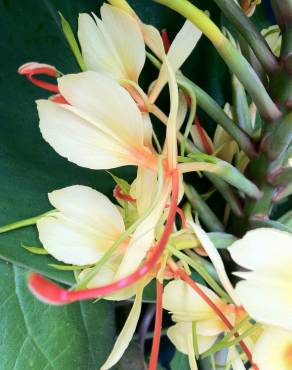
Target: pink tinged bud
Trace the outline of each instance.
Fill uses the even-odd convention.
[[[178,170],[174,169],[169,174],[172,178],[172,195],[169,213],[163,233],[154,250],[150,257],[145,262],[141,267],[129,275],[119,280],[107,285],[95,288],[74,291],[66,290],[48,280],[36,273],[32,273],[28,280],[28,285],[33,294],[46,303],[50,303],[56,305],[60,305],[76,301],[100,297],[111,294],[135,283],[149,273],[156,265],[164,251],[173,228],[174,223],[177,210],[177,205],[179,193],[179,177]]]
[[[128,202],[135,202],[136,200],[135,198],[130,195],[126,194],[123,193],[119,185],[116,185],[113,192],[114,197],[121,200]]]
[[[161,33],[161,35],[165,51],[167,53],[170,48],[170,42],[168,34],[166,30],[162,30]]]
[[[18,68],[18,73],[22,75],[25,75],[33,84],[46,90],[51,91],[55,93],[59,93],[59,89],[57,85],[40,80],[34,77],[34,75],[44,75],[57,78],[58,74],[58,73],[55,67],[50,65],[38,63],[36,62],[30,62],[24,64]]]

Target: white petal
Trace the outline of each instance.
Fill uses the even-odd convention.
[[[141,167],[138,167],[137,176],[135,180],[135,195],[138,212],[139,216],[142,216],[150,207],[155,199],[158,190],[158,186],[157,173],[154,172],[148,169]]]
[[[171,282],[167,284],[164,290],[163,297],[163,307],[167,310],[176,315],[179,314],[181,318],[186,317],[186,321],[194,321],[205,320],[216,317],[216,315],[210,307],[192,288],[183,281],[179,280]],[[211,290],[208,288],[199,284],[198,285],[209,298],[215,303],[220,301],[219,297]]]
[[[153,245],[155,238],[155,229],[159,220],[160,219],[168,197],[170,193],[170,188],[169,183],[163,190],[161,197],[158,203],[149,215],[145,219],[137,228],[134,233],[132,238],[126,251],[122,262],[117,272],[116,279],[126,276],[130,273],[134,272],[139,266],[142,261],[145,257],[147,253]]]
[[[80,14],[78,20],[78,37],[81,47],[82,53],[85,63],[89,70],[100,72],[108,75],[116,79],[123,78],[124,72],[119,56],[106,40],[103,34],[91,16],[87,14]]]
[[[142,299],[143,287],[140,286],[137,292],[135,300],[129,315],[125,324],[115,343],[114,347],[110,355],[106,361],[102,366],[100,370],[105,370],[109,369],[117,363],[120,359],[127,348],[135,332],[136,327],[138,322],[141,310],[142,304]]]
[[[258,365],[260,370],[291,370],[292,362],[292,332],[290,332],[270,327],[265,330],[256,343],[253,355],[254,362]]]
[[[134,101],[129,95],[126,90],[119,86],[117,82],[99,73],[90,71],[76,74],[70,74],[63,77],[58,80],[58,85],[61,93],[71,105],[75,107],[81,112],[91,119],[100,130],[111,135],[117,140],[127,146],[131,145],[134,149],[143,146],[143,137],[144,125],[142,116]]]
[[[192,341],[192,322],[180,322],[170,327],[167,331],[167,335],[171,341],[179,351],[185,354],[188,354],[188,339],[190,336]],[[202,353],[208,350],[213,344],[216,340],[217,336],[205,336],[197,335],[199,353]]]
[[[101,8],[101,12],[102,20],[116,50],[123,64],[125,72],[124,78],[135,81],[137,81],[145,62],[146,57],[143,36],[138,23],[135,19],[124,11],[105,3]]]
[[[77,223],[74,223],[58,214],[43,217],[37,222],[37,226],[40,240],[47,251],[58,260],[68,264],[81,265],[92,264],[96,262],[111,245],[112,241],[100,237],[92,231],[85,229]]]
[[[225,270],[224,264],[219,253],[213,243],[203,229],[194,223],[189,221],[189,224],[192,228],[199,239],[208,256],[212,262],[215,268],[219,278],[222,284],[226,291],[232,299],[237,305],[240,305],[240,302],[237,296]]]
[[[46,100],[37,101],[38,110],[40,119],[40,128],[43,138],[55,149],[57,153],[80,166],[93,169],[107,169],[114,168],[126,165],[137,165],[135,159],[129,150],[114,139],[97,128],[90,122],[71,111],[64,105],[57,104]]]
[[[159,57],[160,60],[163,60],[165,54],[163,42],[159,32],[156,28],[151,25],[146,25],[142,23],[141,24],[141,28],[143,35],[144,40],[146,44],[155,55]]]
[[[269,228],[258,228],[258,229],[250,231],[241,239],[234,242],[232,246],[228,248],[229,251],[233,260],[240,265],[248,269],[255,270],[267,270],[279,271],[282,273],[286,273],[291,279],[292,271],[291,273],[292,259],[292,234],[287,232]]]
[[[229,349],[227,362],[231,362],[233,370],[245,370],[246,368],[239,354],[236,349],[236,347],[232,347]]]
[[[91,228],[93,232],[110,240],[115,241],[125,229],[123,219],[116,206],[103,194],[87,186],[75,185],[51,192],[49,196],[50,203],[62,213],[62,214],[87,228]]]
[[[182,65],[191,53],[194,48],[199,40],[202,34],[202,32],[188,20],[187,20],[181,29],[178,33],[173,41],[167,54],[167,58],[174,72],[176,72]],[[167,82],[168,77],[165,63],[164,62],[160,70],[159,76],[156,82],[153,93],[151,93],[151,100],[154,101],[157,97],[164,86]]]
[[[292,330],[292,297],[291,293],[292,289],[292,282],[284,277],[284,278],[271,274],[265,276],[254,273],[249,273],[244,276],[248,279],[247,280],[241,281],[236,285],[236,293],[244,307],[254,320],[270,325],[278,326],[288,330]]]
[[[149,148],[150,148],[153,153],[154,151],[152,143],[153,129],[153,128],[149,113],[142,113],[143,120],[144,126],[144,145]]]
[[[185,96],[185,93],[181,90],[179,90],[179,102],[177,116],[177,130],[181,130],[180,129],[183,124],[184,123],[188,108]]]

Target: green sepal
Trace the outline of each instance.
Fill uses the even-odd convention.
[[[48,255],[49,253],[42,247],[28,246],[22,243],[21,246],[28,251],[34,254],[44,255]]]

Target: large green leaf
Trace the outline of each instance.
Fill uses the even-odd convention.
[[[0,345],[1,358],[0,369],[5,370],[11,369],[20,370],[28,369],[37,370],[41,369],[56,370],[81,370],[86,369],[91,370],[98,369],[105,360],[112,346],[115,332],[113,305],[109,302],[103,301],[96,303],[89,301],[61,307],[48,306],[40,302],[30,294],[26,286],[26,271],[20,268],[1,261],[0,266],[1,281],[0,286],[0,326],[1,330]]]

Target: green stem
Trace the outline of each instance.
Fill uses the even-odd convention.
[[[200,195],[195,189],[195,188],[184,183],[184,188],[185,194],[193,208],[196,212],[198,212],[199,217],[207,227],[210,231],[224,231],[224,226],[213,212],[206,202],[204,201]]]
[[[222,33],[216,25],[207,17],[205,13],[201,11],[195,6],[186,0],[154,0],[157,2],[165,5],[176,11],[188,19],[204,33],[210,40],[230,69],[242,83],[250,95],[252,99],[256,104],[262,116],[267,120],[273,121],[281,116],[281,113],[270,97],[260,79],[247,61]]]
[[[226,0],[214,0],[218,6],[222,11],[228,19],[235,27],[250,46],[253,50],[258,59],[265,68],[267,72],[273,72],[279,68],[279,64],[277,59],[269,47],[266,41],[257,28],[253,22],[247,17],[239,6],[234,1]]]
[[[51,210],[40,215],[25,219],[12,223],[8,224],[4,226],[0,227],[0,233],[2,233],[14,230],[25,227],[34,225],[43,217],[48,216],[46,215],[51,215],[57,211],[55,210]]]
[[[271,0],[271,3],[274,10],[277,20],[278,23],[282,28],[286,26],[291,25],[292,21],[292,1],[290,0]]]
[[[238,144],[241,149],[246,153],[248,157],[254,157],[256,154],[255,149],[252,142],[246,133],[237,126],[228,116],[222,109],[217,102],[210,97],[205,91],[182,75],[177,75],[177,81],[180,87],[184,87],[186,86],[191,87],[196,95],[198,104],[214,121],[224,128],[224,129]]]

